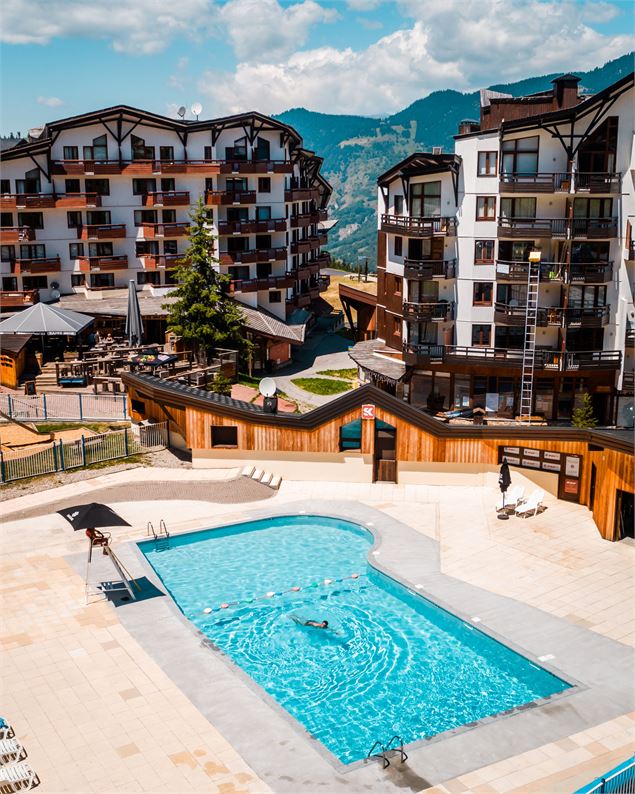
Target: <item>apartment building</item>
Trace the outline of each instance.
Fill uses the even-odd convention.
[[[221,272],[231,276],[233,296],[247,307],[246,315],[253,319],[261,311],[260,329],[279,328],[298,315],[298,309],[309,309],[324,285],[319,270],[329,262],[324,227],[331,188],[319,172],[323,160],[303,147],[300,135],[291,127],[255,112],[207,121],[176,120],[126,106],[117,106],[46,124],[37,138],[2,151],[0,188],[2,308],[9,311],[29,305],[35,300],[49,301],[74,293],[97,300],[108,291],[126,287],[132,278],[140,290],[163,296],[174,283],[174,268],[186,249],[190,208],[203,196]]]
[[[525,412],[552,420],[568,420],[586,392],[592,396],[596,416],[601,423],[633,423],[633,294],[635,279],[633,228],[635,210],[633,125],[633,74],[593,96],[579,96],[578,78],[567,74],[553,81],[553,90],[519,98],[482,91],[480,120],[463,122],[455,141],[455,154],[415,153],[379,177],[377,339],[357,344],[351,353],[365,379],[402,396],[411,403],[434,412],[480,406],[493,415],[512,417],[521,414],[521,390],[532,399]],[[530,252],[541,262],[530,268]]]

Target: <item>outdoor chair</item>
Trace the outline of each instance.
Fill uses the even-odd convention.
[[[514,486],[501,499],[496,506],[496,511],[498,512],[508,508],[511,510],[516,508],[523,498],[524,494],[524,488],[520,486]]]
[[[17,761],[27,755],[24,749],[20,742],[15,738],[2,738],[0,741],[0,764],[7,764],[10,760]]]
[[[518,516],[527,517],[530,515],[536,515],[541,506],[545,496],[544,490],[536,488],[525,502],[515,508],[515,514]]]
[[[0,767],[0,789],[4,789],[9,785],[12,791],[18,791],[29,790],[40,781],[37,775],[28,762],[20,762]]]
[[[4,718],[0,717],[0,739],[5,739],[13,737],[15,733],[11,725],[8,724]]]

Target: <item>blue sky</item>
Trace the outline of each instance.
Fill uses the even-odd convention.
[[[274,0],[90,0],[6,0],[2,5],[2,132],[21,131],[48,121],[122,102],[172,116],[178,106],[202,102],[204,118],[253,109],[272,114],[298,105],[323,112],[376,115],[396,111],[435,89],[467,90],[549,72],[590,69],[633,49],[633,0]]]

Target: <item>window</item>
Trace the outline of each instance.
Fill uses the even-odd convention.
[[[16,180],[16,192],[20,194],[26,194],[41,193],[40,171],[36,168],[26,172],[24,179]]]
[[[65,193],[81,193],[81,183],[79,179],[65,179]]]
[[[271,177],[258,177],[258,192],[265,193],[271,193]]]
[[[257,206],[256,209],[256,220],[271,220],[271,206]],[[247,220],[247,217],[244,218]]]
[[[3,179],[5,178],[1,179],[0,180],[0,193],[5,194],[7,194],[11,192],[10,181],[9,179]]]
[[[612,215],[612,198],[575,198],[573,206],[573,216],[576,218],[610,218]]]
[[[477,176],[495,176],[497,172],[497,152],[493,151],[478,152],[478,165]]]
[[[107,146],[107,137],[105,134],[92,140],[92,146],[83,146],[83,159],[88,160],[105,161],[108,159]]]
[[[145,414],[145,402],[135,399],[131,399],[131,407],[134,412],[138,414]]]
[[[27,226],[32,229],[44,229],[43,217],[43,213],[39,212],[18,212],[18,226]]]
[[[20,246],[20,259],[41,259],[46,257],[45,244],[24,244]]]
[[[536,198],[501,198],[500,213],[502,218],[534,219],[536,210]]]
[[[401,195],[396,195],[394,198],[394,209],[395,215],[402,215],[403,213],[404,201],[404,197]]]
[[[238,160],[243,161],[247,159],[247,141],[246,137],[234,140],[234,147],[226,147],[226,160]]]
[[[502,146],[502,174],[522,174],[533,175],[537,173],[538,165],[539,139],[537,135],[532,137],[503,141]]]
[[[475,264],[489,264],[494,262],[494,250],[495,240],[475,240]]]
[[[226,179],[226,190],[229,191],[240,192],[244,192],[248,191],[248,178],[243,178],[231,177]]]
[[[85,286],[85,274],[81,273],[71,273],[71,287],[78,287]]]
[[[164,273],[164,284],[169,285],[173,285],[178,283],[177,276],[177,271],[174,269],[166,269]]]
[[[69,257],[72,259],[76,259],[84,256],[84,243],[69,243]]]
[[[271,235],[267,234],[257,234],[255,238],[255,243],[256,249],[262,250],[266,250],[271,248]]]
[[[17,291],[17,278],[10,276],[6,276],[2,278],[2,289],[5,291]]]
[[[88,210],[87,213],[87,225],[109,225],[111,222],[111,212],[103,210]]]
[[[175,191],[175,178],[162,178],[160,182],[161,187],[161,191],[167,192],[171,191]]]
[[[176,223],[176,210],[172,209],[162,210],[162,223]]]
[[[280,290],[273,290],[269,292],[269,304],[277,303],[281,303],[282,295]]]
[[[249,249],[249,237],[232,236],[227,238],[227,252],[236,252],[245,251]]]
[[[9,212],[2,212],[0,215],[0,226],[4,228],[13,226],[13,214]]]
[[[89,257],[113,257],[113,246],[112,242],[98,242],[96,243],[89,243]]]
[[[77,146],[63,146],[63,160],[79,160],[79,150]]]
[[[156,179],[132,179],[133,195],[146,195],[152,192],[156,192]]]
[[[269,278],[272,274],[272,264],[268,262],[258,262],[256,266],[256,277],[259,279]]]
[[[95,193],[101,196],[106,196],[110,195],[109,180],[107,179],[86,179],[85,184],[85,189],[87,193]]]
[[[258,137],[256,147],[254,153],[254,159],[261,161],[265,160],[266,161],[270,159],[270,143],[266,138]]]
[[[2,245],[0,248],[0,261],[11,262],[15,261],[15,246],[11,245]]]
[[[523,284],[498,284],[496,292],[496,301],[511,307],[519,307],[526,306],[527,300],[527,283]]]
[[[472,327],[472,346],[489,346],[491,337],[491,325],[475,324]]]
[[[394,241],[394,255],[401,257],[403,248],[403,238],[400,236],[395,236]]]
[[[476,220],[494,220],[496,211],[496,196],[477,196],[477,205]]]
[[[113,273],[99,273],[97,274],[91,274],[90,279],[90,284],[91,288],[109,288],[115,286],[114,275]]]
[[[174,161],[174,150],[173,146],[160,146],[159,151],[160,161]]]
[[[208,176],[205,180],[205,190],[208,191],[214,191],[214,182],[213,178],[209,177]]]
[[[250,270],[249,266],[230,266],[228,269],[228,273],[232,280],[240,281],[244,280],[248,280],[250,276]]]
[[[158,241],[137,241],[135,245],[135,256],[139,257],[147,255],[159,255],[159,245]]]
[[[396,295],[401,295],[402,287],[402,279],[396,276],[393,276],[393,293]]]
[[[153,160],[155,156],[155,148],[151,146],[146,146],[145,140],[137,136],[133,135],[131,136],[132,150],[132,160]]]
[[[48,280],[46,276],[39,275],[41,276],[23,276],[22,282],[24,290],[41,289],[48,289]]]
[[[137,284],[140,285],[150,284],[155,285],[160,285],[160,271],[142,271],[137,273]]]
[[[517,241],[501,240],[499,243],[499,259],[503,261],[514,262],[528,262],[529,253],[535,249],[534,241]]]
[[[164,254],[175,255],[178,253],[178,240],[164,240],[163,245],[163,250]]]
[[[157,212],[154,210],[134,210],[134,223],[136,227],[138,227],[145,223],[157,223]]]
[[[361,419],[356,419],[340,427],[339,451],[361,451],[362,443],[362,423]]]
[[[67,211],[67,224],[68,228],[78,228],[82,226],[82,215],[81,211]]]
[[[204,159],[208,161],[214,160],[213,159],[212,146],[205,146],[204,149]]]
[[[418,183],[411,185],[410,192],[410,214],[414,217],[439,217],[441,213],[441,181],[436,182]]]
[[[492,288],[493,286],[491,282],[475,282],[473,286],[473,305],[486,305],[488,306],[492,304]]]
[[[211,443],[212,447],[238,447],[238,426],[211,426]]]

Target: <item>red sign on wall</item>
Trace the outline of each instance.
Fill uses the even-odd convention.
[[[371,404],[362,405],[361,413],[362,419],[368,419],[370,420],[375,419],[375,405]]]

